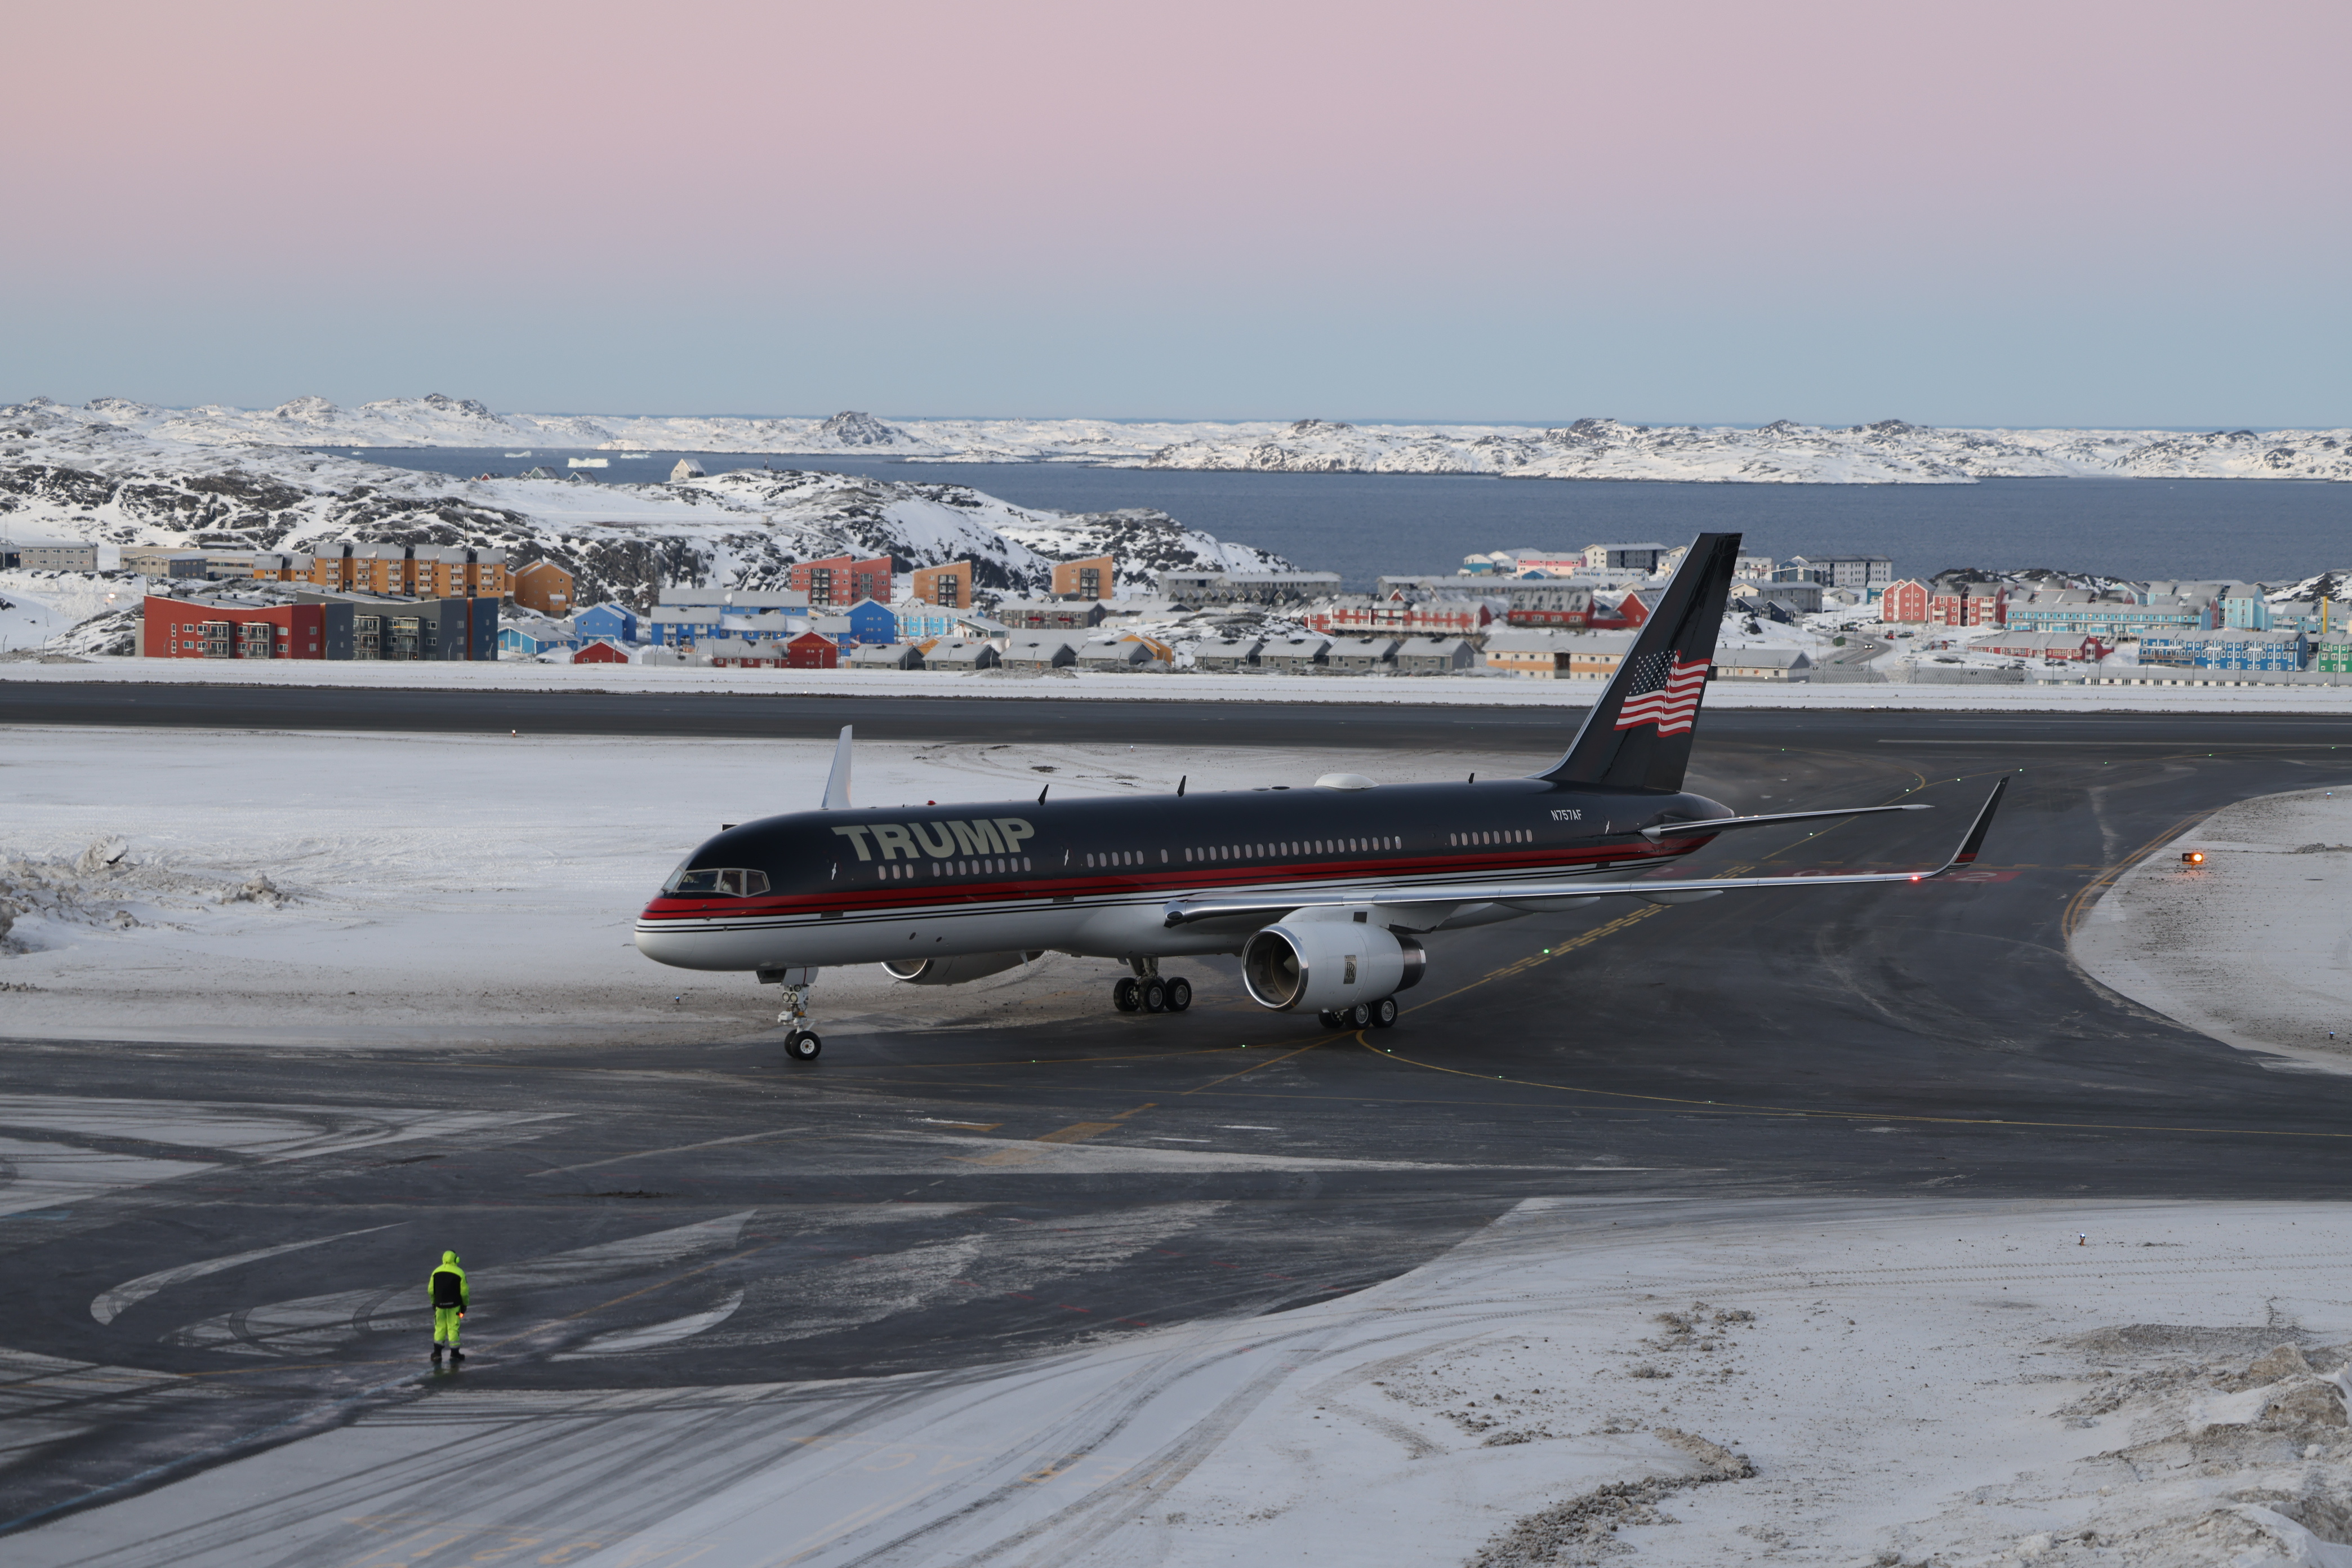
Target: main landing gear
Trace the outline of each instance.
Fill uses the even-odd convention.
[[[1399,1008],[1394,997],[1385,997],[1374,1002],[1357,1004],[1349,1008],[1325,1011],[1318,1014],[1318,1020],[1325,1027],[1338,1029],[1387,1028],[1394,1026],[1399,1016]]]
[[[1189,1009],[1193,993],[1189,981],[1181,976],[1160,977],[1156,958],[1130,959],[1134,974],[1116,982],[1111,997],[1118,1012],[1181,1013]]]
[[[787,1028],[784,1045],[786,1056],[796,1062],[808,1062],[816,1059],[822,1049],[822,1039],[809,1026],[809,998],[818,972],[813,968],[762,968],[756,973],[760,984],[779,984],[781,1006],[777,1022]]]

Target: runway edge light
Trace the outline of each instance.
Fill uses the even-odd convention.
[[[2204,852],[2192,850],[2181,853],[2180,858],[2183,865],[2194,867],[2203,865],[2205,858]]]

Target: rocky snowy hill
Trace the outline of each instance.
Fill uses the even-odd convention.
[[[481,402],[436,395],[344,407],[308,396],[263,411],[216,406],[175,410],[104,398],[76,409],[37,399],[14,411],[184,443],[291,447],[551,447],[808,456],[893,456],[911,461],[1064,462],[1150,468],[1299,471],[1493,474],[1505,477],[1805,483],[1965,483],[1995,477],[2283,478],[2352,480],[2352,430],[2214,432],[1938,429],[1895,421],[1830,428],[1780,421],[1759,428],[1635,425],[1592,417],[1555,428],[1485,426],[1358,426],[1308,418],[1292,423],[1125,423],[1097,419],[888,421],[854,411],[822,419],[496,414]]]
[[[901,570],[969,557],[980,586],[1014,593],[1043,590],[1054,561],[1110,552],[1119,558],[1122,586],[1149,587],[1152,572],[1171,567],[1275,570],[1288,563],[1259,549],[1223,542],[1153,510],[1073,515],[1016,506],[970,488],[793,470],[740,470],[670,485],[602,485],[581,479],[465,480],[269,445],[224,446],[142,431],[97,411],[36,404],[0,408],[0,519],[16,538],[52,537],[216,548],[307,551],[333,541],[504,547],[514,563],[551,557],[573,572],[583,605],[616,597],[644,607],[661,584],[782,586],[793,563],[846,552],[896,557]]]

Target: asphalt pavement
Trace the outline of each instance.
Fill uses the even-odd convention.
[[[1703,721],[1696,782],[1740,809],[1880,803],[1915,788],[1944,810],[1719,839],[1703,858],[1716,871],[1886,868],[1939,861],[1998,775],[2012,785],[1980,865],[1959,881],[1740,894],[1690,906],[1597,909],[1439,937],[1398,1028],[1349,1036],[1243,1005],[1074,1023],[835,1038],[817,1064],[794,1067],[766,1036],[683,1049],[622,1047],[370,1051],[0,1041],[0,1158],[58,1182],[57,1201],[0,1214],[16,1300],[0,1405],[16,1460],[0,1470],[0,1518],[22,1527],[441,1392],[510,1393],[710,1388],[894,1373],[934,1377],[1207,1317],[1274,1313],[1408,1270],[1528,1197],[1559,1194],[2352,1197],[2352,1082],[2227,1048],[2108,994],[2070,964],[2065,932],[2119,870],[2221,805],[2288,788],[2352,785],[2352,725],[2312,717],[1748,712]],[[415,693],[317,718],[331,728],[581,728],[583,732],[823,734],[845,721],[878,739],[1064,737],[1080,716],[1101,739],[1434,746],[1475,730],[1480,747],[1547,754],[1560,739],[1559,712],[1107,703]],[[445,1246],[478,1271],[463,1371],[430,1373],[416,1304]],[[131,689],[89,722],[242,723],[303,693]],[[0,684],[0,722],[52,722],[100,689]]]

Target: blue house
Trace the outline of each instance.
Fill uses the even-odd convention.
[[[719,634],[728,607],[715,604],[683,605],[657,605],[646,619],[646,640],[665,646],[692,645]]]
[[[572,627],[564,623],[538,617],[532,617],[502,625],[498,635],[500,653],[527,658],[547,652],[577,647],[583,639]]]
[[[572,625],[582,640],[605,637],[623,643],[637,642],[638,621],[635,614],[617,603],[604,603],[582,611],[572,616]]]
[[[898,629],[894,640],[904,644],[955,636],[959,623],[968,616],[970,612],[943,607],[919,600],[909,600],[893,607]]]
[[[849,622],[849,637],[841,645],[845,650],[855,646],[886,644],[899,640],[899,619],[890,607],[869,598],[862,599],[848,608],[844,616]]]

